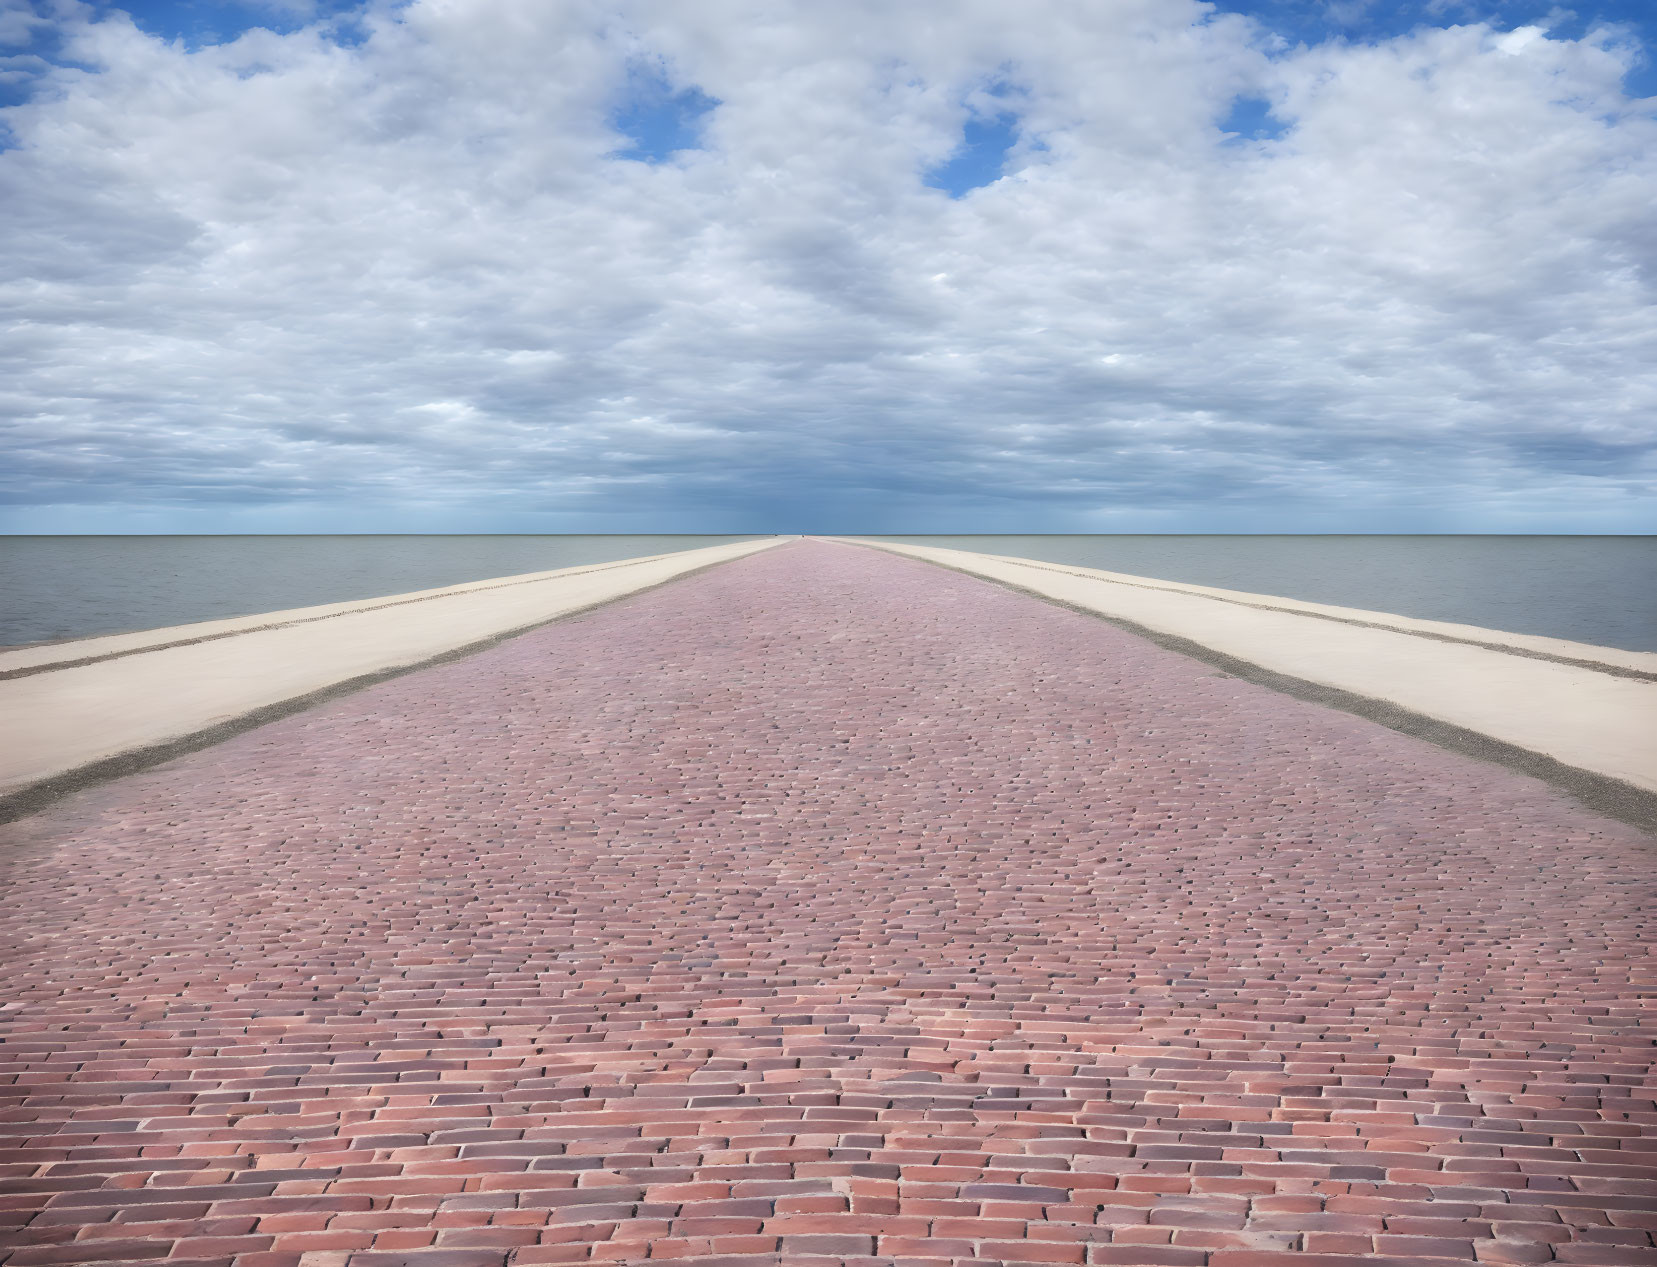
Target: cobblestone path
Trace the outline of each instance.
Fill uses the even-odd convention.
[[[1232,679],[1089,618],[923,564],[849,546],[804,542],[772,550],[279,722],[3,828],[5,1266],[150,1260],[257,1267],[474,1267],[582,1261],[1212,1264],[1657,1263],[1652,1031],[1638,1028],[1656,844],[1517,776]]]

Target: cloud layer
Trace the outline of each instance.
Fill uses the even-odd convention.
[[[11,147],[0,154],[0,415],[8,432],[2,527],[602,530],[1657,530],[1656,103],[1623,92],[1640,47],[1611,27],[1569,39],[1477,23],[1291,48],[1264,23],[1187,0],[775,4],[769,0],[640,3],[420,0],[196,48],[147,35],[120,11],[0,9],[0,31],[26,50],[7,64],[25,102],[0,113]],[[940,173],[982,170],[991,183],[960,193]]]

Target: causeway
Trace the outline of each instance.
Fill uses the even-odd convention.
[[[1657,1122],[1650,944],[1657,841],[1534,778],[1255,683],[1085,614],[920,559],[810,539],[749,553],[431,667],[336,697],[127,777],[87,787],[0,828],[0,1260],[5,1267],[166,1262],[167,1267],[504,1267],[545,1263],[1106,1264],[1230,1267],[1657,1262]]]

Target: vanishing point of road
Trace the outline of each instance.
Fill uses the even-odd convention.
[[[924,563],[810,540],[771,549],[535,630],[479,654],[370,687],[135,776],[87,790],[3,829],[0,1261],[7,1266],[165,1261],[168,1267],[491,1267],[568,1262],[1184,1264],[1223,1267],[1657,1262],[1657,1146],[1648,935],[1657,841],[1519,775],[1224,675],[1093,618]]]

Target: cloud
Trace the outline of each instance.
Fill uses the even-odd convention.
[[[419,0],[365,8],[342,43],[332,19],[194,48],[147,34],[118,11],[60,10],[26,103],[1,113],[14,147],[0,154],[0,420],[7,430],[9,526],[359,524],[570,529],[1344,527],[1653,529],[1657,122],[1622,90],[1635,48],[1608,32],[1571,39],[1473,24],[1283,48],[1261,23],[1184,0],[1115,0],[1110,5],[959,3],[800,5]],[[998,162],[950,188],[931,187],[990,128]]]

